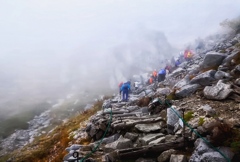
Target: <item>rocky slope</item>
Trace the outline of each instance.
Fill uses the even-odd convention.
[[[129,102],[120,102],[120,96],[118,95],[106,100],[101,104],[102,110],[94,109],[97,113],[84,122],[81,120],[76,120],[64,125],[64,128],[57,129],[53,134],[48,134],[48,140],[50,136],[54,137],[50,143],[49,149],[51,153],[47,158],[42,156],[43,161],[56,161],[55,155],[60,154],[58,148],[66,145],[60,145],[60,143],[64,143],[68,145],[64,154],[63,161],[76,161],[76,159],[84,161],[102,161],[111,162],[116,161],[157,162],[184,162],[188,161],[192,162],[205,161],[240,161],[239,150],[240,152],[240,121],[238,116],[240,115],[240,105],[239,107],[240,95],[240,34],[232,36],[227,36],[214,45],[206,43],[205,49],[195,55],[193,60],[188,62],[184,62],[162,82],[146,86],[130,95]],[[32,147],[25,147],[22,152],[18,152],[8,161],[24,161],[19,159],[25,150],[32,150],[39,144],[35,143]],[[70,137],[65,141],[55,141],[60,138],[54,138],[63,134],[61,129]],[[75,129],[67,130],[73,122],[78,126]],[[77,118],[87,117],[88,112],[82,114]]]
[[[192,162],[203,161],[239,161],[240,139],[240,121],[238,117],[240,114],[239,99],[240,89],[240,50],[239,46],[240,38],[239,34],[233,37],[229,37],[222,42],[214,46],[211,51],[197,55],[192,61],[182,63],[181,66],[168,76],[165,81],[155,85],[145,86],[143,90],[130,95],[130,102],[119,102],[119,96],[116,96],[104,102],[102,111],[91,117],[85,129],[79,130],[72,132],[77,142],[65,149],[69,152],[64,158],[63,161],[73,161],[77,158],[87,161],[134,161],[138,162],[149,161],[155,161],[162,162],[166,161],[177,162],[183,162],[188,161]],[[162,101],[167,101],[171,100],[171,104],[157,104],[153,105],[154,112],[149,115],[149,110],[148,105],[153,98],[158,98]],[[80,141],[84,138],[91,138],[91,143],[87,145],[82,145]],[[184,118],[183,122],[179,117]]]

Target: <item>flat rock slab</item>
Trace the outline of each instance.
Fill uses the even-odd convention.
[[[139,124],[135,125],[135,128],[141,132],[147,133],[159,130],[161,129],[161,123],[159,122],[157,123],[143,124]]]
[[[148,142],[150,142],[157,139],[158,138],[162,137],[165,135],[161,133],[157,133],[155,134],[149,134],[143,137],[139,140],[142,145],[146,145],[150,143]]]
[[[152,145],[161,143],[165,142],[165,137],[159,137],[161,138],[157,138],[156,140],[150,142],[149,145]]]

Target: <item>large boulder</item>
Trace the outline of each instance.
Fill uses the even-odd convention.
[[[202,155],[203,154],[207,152],[213,152],[214,150],[210,148],[209,147],[203,140],[199,138],[199,139],[196,140],[194,144],[195,145],[195,149],[192,155],[189,160],[189,162],[195,162],[200,161],[200,159]]]
[[[216,52],[208,52],[205,56],[203,62],[201,64],[201,68],[206,69],[216,67],[218,67],[222,62],[226,56],[226,55]]]
[[[197,139],[194,144],[195,145],[195,149],[191,157],[190,158],[189,162],[204,161],[204,162],[211,161],[225,162],[227,161],[226,158],[227,158],[231,161],[232,157],[233,159],[234,154],[231,150],[230,148],[225,147],[221,147],[218,149],[224,156],[222,155],[218,152],[211,148],[201,139]]]
[[[196,92],[196,90],[201,86],[198,84],[192,84],[190,85],[186,85],[178,89],[175,93],[176,97],[181,98],[183,98],[189,96],[195,92]]]
[[[213,86],[207,86],[205,87],[203,93],[204,91],[204,96],[208,99],[219,100],[223,100],[227,98],[233,90],[231,89],[231,85],[223,83],[222,80],[219,80],[217,84]]]
[[[191,84],[199,84],[205,86],[210,85],[211,83],[211,81],[215,80],[214,76],[216,72],[215,70],[209,70],[205,72],[200,74],[201,75],[198,75],[191,80],[190,83]]]

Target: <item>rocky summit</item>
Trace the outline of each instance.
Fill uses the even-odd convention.
[[[216,161],[221,162],[239,162],[240,158],[239,154],[240,148],[240,121],[239,117],[240,113],[240,50],[239,46],[240,38],[240,34],[232,36],[226,36],[215,45],[210,46],[207,41],[205,43],[208,48],[196,53],[191,61],[181,63],[178,68],[168,75],[164,81],[143,86],[137,90],[133,90],[129,97],[129,101],[125,102],[121,102],[121,95],[115,95],[103,101],[100,110],[83,123],[76,123],[80,126],[66,133],[70,137],[66,143],[68,145],[65,149],[62,161],[108,162],[126,161],[145,162],[212,162]],[[53,149],[57,151],[60,141],[52,141]],[[53,157],[60,153],[56,151],[52,151],[49,159],[54,159]],[[7,161],[15,161],[20,155],[14,155]],[[27,136],[16,137],[16,141],[21,141]],[[56,137],[61,135],[61,133],[56,133],[53,135],[47,135]],[[87,113],[82,113],[81,116],[87,115]],[[34,149],[35,146],[28,150]]]

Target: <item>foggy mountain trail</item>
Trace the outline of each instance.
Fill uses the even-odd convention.
[[[68,1],[45,0],[39,1],[0,1],[0,162],[11,161],[70,161],[74,159],[72,152],[78,151],[77,156],[88,161],[112,161],[119,160],[126,161],[130,156],[132,161],[165,161],[158,157],[167,154],[166,162],[170,159],[182,159],[182,161],[212,160],[211,158],[222,160],[218,153],[206,146],[188,129],[184,130],[189,140],[190,150],[177,151],[183,145],[180,139],[183,129],[178,124],[169,126],[175,129],[174,133],[168,133],[169,122],[166,116],[169,112],[164,104],[160,106],[158,100],[154,98],[159,96],[162,102],[169,98],[180,111],[186,108],[186,117],[195,130],[205,137],[215,142],[214,145],[221,146],[220,151],[230,158],[235,159],[239,157],[239,135],[238,106],[240,89],[239,78],[239,11],[240,1],[230,0],[205,0],[197,1],[187,0],[177,1],[147,0],[129,1],[125,0],[117,1],[102,0],[101,2],[72,0]],[[131,82],[132,91],[129,96],[129,102],[121,102],[119,83]],[[196,151],[198,146],[207,148],[203,155]],[[110,117],[109,111],[111,107],[113,111],[111,124],[108,125]],[[153,70],[162,71],[161,75],[154,76]],[[178,141],[175,148],[171,142]],[[151,155],[152,159],[147,156],[139,157],[146,154]],[[222,141],[222,146],[215,141]],[[157,80],[159,84],[151,83]],[[153,152],[148,152],[154,146]],[[169,154],[177,155],[171,158]],[[124,88],[124,95],[128,92]],[[164,151],[159,154],[158,149]],[[98,145],[99,140],[104,140]],[[88,152],[92,155],[87,157]],[[195,147],[192,146],[195,141]]]
[[[167,73],[165,80],[154,83],[149,83],[149,79],[151,71],[148,72],[149,75],[139,74],[143,77],[136,75],[129,80],[133,83],[139,81],[138,89],[134,89],[134,84],[131,84],[131,91],[128,102],[122,102],[122,97],[118,94],[111,95],[110,97],[99,97],[95,103],[86,106],[86,110],[79,112],[75,117],[64,120],[56,127],[47,132],[41,129],[50,123],[50,119],[51,110],[53,110],[53,117],[66,103],[67,109],[81,101],[73,94],[69,94],[63,99],[52,105],[52,108],[46,111],[29,122],[30,127],[27,131],[19,130],[14,133],[8,141],[14,141],[21,145],[21,154],[16,153],[11,155],[10,161],[40,160],[47,161],[73,161],[78,160],[98,162],[99,161],[124,161],[128,160],[139,161],[172,161],[176,159],[186,162],[192,162],[205,160],[210,161],[238,161],[240,156],[239,153],[239,130],[240,122],[238,118],[239,112],[240,90],[239,77],[240,50],[239,46],[240,38],[240,33],[228,33],[230,34],[217,35],[206,38],[203,42],[202,48],[196,50],[191,60],[183,60],[171,73]],[[14,150],[19,146],[3,143],[6,148]],[[31,140],[27,145],[20,142]],[[34,146],[34,151],[28,150]],[[33,129],[35,127],[38,131]]]

